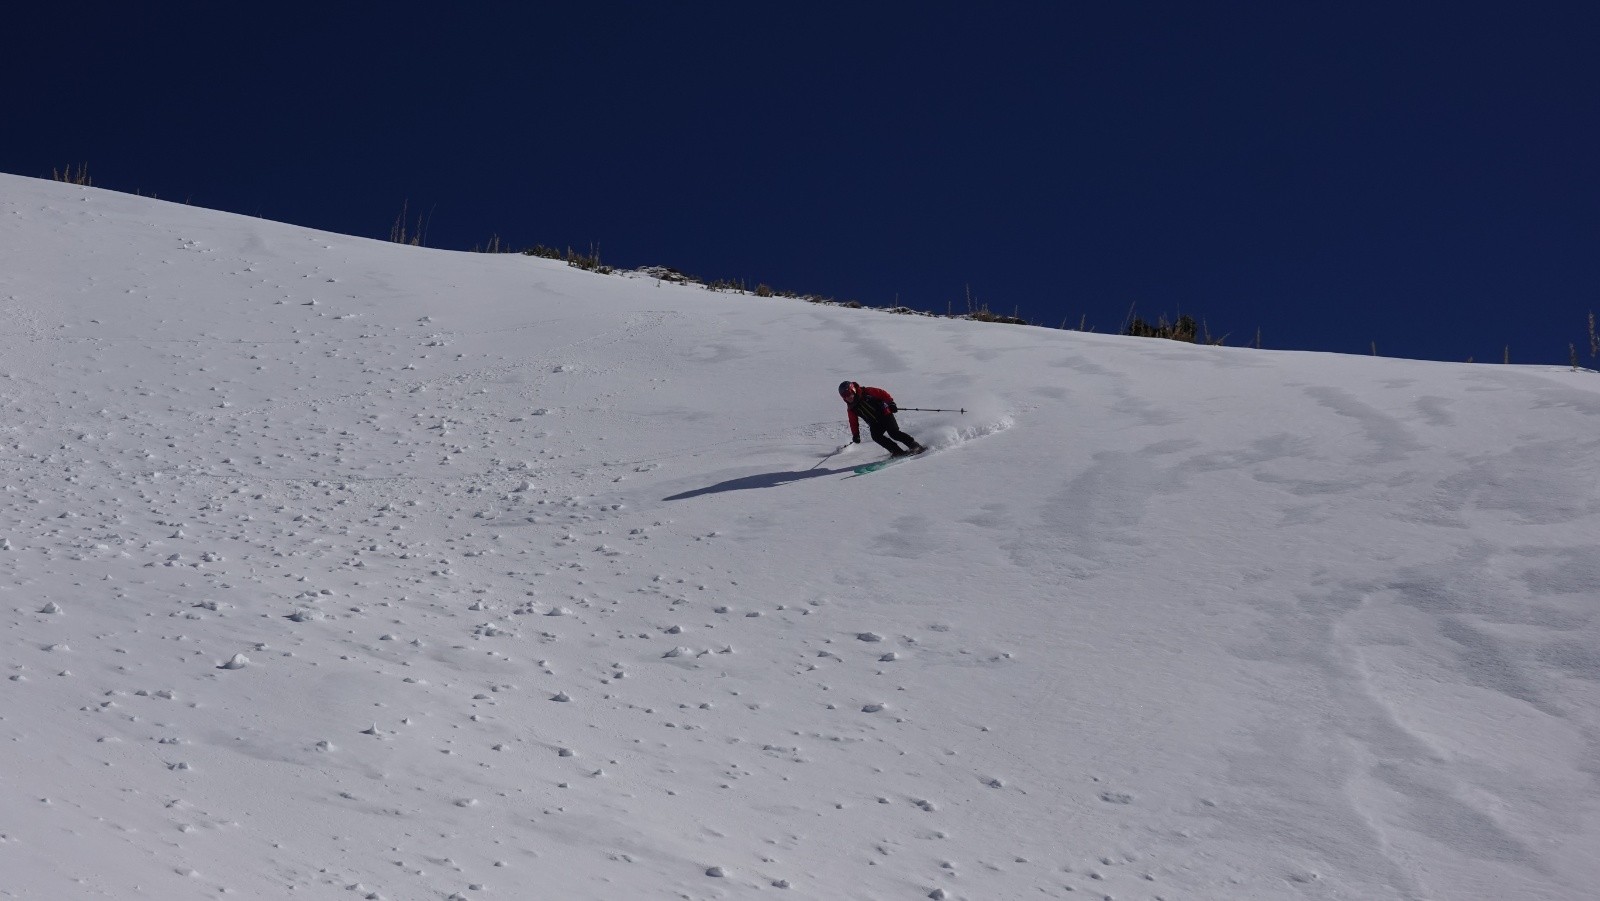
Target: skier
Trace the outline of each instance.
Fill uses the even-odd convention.
[[[866,419],[873,440],[888,450],[893,458],[921,452],[927,449],[899,428],[894,415],[899,409],[887,390],[875,387],[864,387],[853,381],[840,382],[838,390],[847,407],[853,442],[860,443],[859,419]],[[894,441],[905,443],[908,449],[901,449]]]

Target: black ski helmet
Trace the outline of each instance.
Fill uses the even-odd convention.
[[[838,392],[841,397],[848,397],[849,395],[858,391],[859,387],[855,382],[846,380],[840,383],[838,387]]]

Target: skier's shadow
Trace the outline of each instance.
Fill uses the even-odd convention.
[[[799,471],[764,473],[732,479],[709,486],[684,492],[663,498],[663,501],[681,500],[713,493],[775,487],[806,479],[843,473],[852,471],[853,466],[840,469],[811,469]]]

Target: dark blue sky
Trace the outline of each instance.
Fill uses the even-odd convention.
[[[1600,304],[1600,3],[734,3],[95,3],[9,10],[1,73],[0,171],[33,176],[85,160],[97,185],[351,234],[386,238],[403,201],[429,217],[428,244],[465,250],[496,234],[513,245],[598,246],[609,264],[667,264],[707,279],[727,278],[874,304],[964,310],[968,285],[975,299],[1042,324],[1118,330],[1132,304],[1144,315],[1191,313],[1234,344],[1320,350],[1462,360],[1564,363],[1572,341],[1588,363],[1586,314]]]

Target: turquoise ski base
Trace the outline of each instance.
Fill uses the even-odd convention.
[[[899,457],[892,457],[853,467],[853,475],[862,475],[880,470],[890,465],[908,460],[926,453],[926,448],[922,451],[915,452]]]
[[[891,458],[853,467],[853,473],[857,475],[861,475],[879,470],[889,465],[898,458]]]

